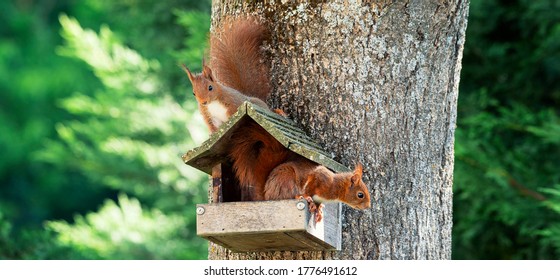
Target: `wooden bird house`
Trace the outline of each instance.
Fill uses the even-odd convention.
[[[255,122],[288,149],[335,172],[348,172],[348,168],[333,160],[329,155],[290,120],[251,103],[245,102],[238,108],[237,112],[201,145],[184,154],[183,159],[185,163],[211,175],[210,194],[210,204],[197,204],[197,235],[236,252],[266,251],[331,250],[340,250],[341,242],[341,203],[325,204],[323,221],[315,223],[305,200],[247,201],[236,180],[227,155],[229,140],[235,131],[250,122]]]

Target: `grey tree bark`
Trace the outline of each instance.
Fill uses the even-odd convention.
[[[364,179],[372,195],[372,208],[364,212],[343,206],[343,242],[341,252],[303,252],[233,253],[212,243],[209,249],[209,259],[449,259],[451,255],[452,205],[452,184],[454,157],[454,134],[456,122],[458,87],[468,10],[468,0],[386,1],[283,1],[260,1],[222,0],[213,2],[212,12],[213,26],[225,15],[252,14],[263,18],[270,26],[272,38],[268,48],[272,65],[273,96],[270,101],[272,106],[281,108],[340,162],[350,167],[360,161],[365,167]]]

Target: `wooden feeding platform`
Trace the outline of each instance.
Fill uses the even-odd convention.
[[[253,122],[259,125],[288,149],[335,172],[348,172],[348,168],[332,159],[329,154],[310,138],[290,120],[251,103],[245,102],[238,109],[236,113],[205,141],[202,145],[187,152],[182,157],[185,163],[212,176],[210,187],[211,195],[210,204],[197,204],[197,235],[236,252],[266,251],[331,250],[340,250],[341,242],[341,203],[326,204],[323,210],[323,220],[316,224],[305,200],[247,201],[246,196],[241,191],[227,156],[228,147],[232,135],[241,127]]]
[[[340,249],[340,205],[328,205],[323,210],[324,217],[322,222],[316,223],[309,211],[307,200],[292,200],[259,201],[251,202],[236,202],[205,204],[197,204],[197,234],[213,242],[230,249],[235,252],[266,251],[290,251],[335,250]]]

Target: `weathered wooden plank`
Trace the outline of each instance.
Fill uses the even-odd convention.
[[[328,152],[325,151],[291,120],[253,104],[246,102],[239,107],[237,112],[215,132],[200,146],[189,151],[182,156],[185,163],[209,174],[211,174],[213,166],[226,160],[226,152],[230,137],[238,127],[245,125],[250,121],[255,121],[266,130],[283,145],[287,148],[304,157],[323,165],[336,172],[345,172],[350,170],[341,164],[333,160]]]
[[[253,104],[247,103],[246,112],[249,116],[266,130],[287,148],[304,157],[323,165],[336,172],[346,172],[350,170],[347,167],[333,160],[329,154],[323,150],[321,146],[316,143],[302,130],[292,121],[260,107]]]
[[[324,244],[321,240],[314,240],[310,239],[310,236],[302,232],[272,232],[270,233],[260,233],[233,235],[213,236],[204,237],[209,240],[235,252],[277,251],[293,251],[326,250],[324,246],[328,246],[328,244]]]
[[[306,216],[309,215],[309,211],[305,211],[307,204],[301,211],[296,207],[299,200],[280,200],[276,201],[235,202],[228,203],[196,205],[204,208],[204,213],[198,216],[199,220],[197,230],[199,235],[216,234],[220,233],[226,234],[253,233],[257,228],[259,232],[275,232],[282,228],[285,231],[300,231],[306,229]]]
[[[276,114],[273,118],[271,115],[272,112],[264,113],[263,109],[254,104],[247,104],[247,114],[267,131],[277,138],[284,138],[285,140],[280,142],[287,143],[292,142],[296,143],[300,142],[304,143],[308,146],[321,152],[324,152],[321,147],[321,146],[316,143],[302,130],[291,120]]]
[[[197,234],[202,237],[235,251],[265,251],[288,250],[335,250],[340,249],[341,240],[340,223],[340,203],[325,206],[323,222],[314,223],[314,217],[309,212],[307,202],[303,200],[278,200],[276,201],[239,202],[212,204],[197,204]]]
[[[334,247],[332,248],[340,251],[342,242],[341,237],[342,229],[342,203],[327,203],[323,209],[323,218],[322,222],[318,223],[314,223],[314,216],[311,216],[307,222],[306,231],[315,237],[322,242],[329,245]]]

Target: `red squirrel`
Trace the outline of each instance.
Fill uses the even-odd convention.
[[[336,174],[325,167],[303,158],[298,159],[281,164],[271,171],[266,182],[264,189],[264,200],[272,200],[298,198],[305,198],[309,203],[309,208],[312,213],[316,213],[314,220],[319,223],[322,219],[322,213],[323,203],[332,202],[342,202],[356,209],[366,209],[370,207],[370,196],[367,187],[362,180],[362,164],[357,164],[353,172],[349,172]]]
[[[270,86],[268,66],[265,62],[261,48],[263,42],[268,36],[268,32],[264,25],[254,18],[250,17],[241,17],[234,19],[226,19],[210,37],[210,65],[203,65],[203,71],[199,74],[193,74],[186,66],[182,66],[188,76],[193,88],[193,93],[198,103],[200,111],[210,131],[215,132],[222,123],[228,120],[231,115],[236,112],[238,108],[245,100],[265,108],[269,108],[265,102],[270,93]],[[281,110],[274,110],[279,114],[284,115]]]
[[[200,111],[209,129],[213,132],[234,113],[242,102],[247,101],[268,108],[265,102],[270,94],[271,89],[268,66],[261,47],[269,34],[267,28],[255,18],[251,17],[226,18],[221,25],[214,31],[210,38],[210,65],[203,65],[203,73],[193,74],[186,66],[182,66],[193,86],[193,92],[198,103]],[[234,171],[242,189],[250,200],[263,200],[262,195],[267,176],[273,168],[285,161],[289,151],[263,129],[255,124],[249,124],[238,129],[231,139],[228,155],[233,164]],[[285,116],[282,110],[276,109],[276,113]]]
[[[185,66],[183,65],[184,70],[187,74],[193,86],[193,93],[197,101],[201,113],[210,131],[215,132],[221,124],[227,121],[232,114],[236,112],[238,108],[245,100],[265,108],[268,108],[265,102],[258,98],[247,96],[240,92],[232,88],[223,85],[216,81],[213,76],[212,71],[208,66],[204,65],[202,73],[195,75]]]

